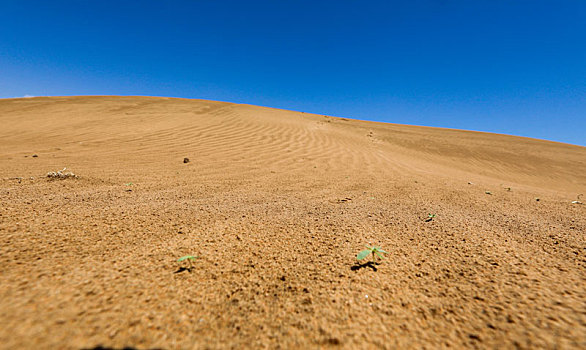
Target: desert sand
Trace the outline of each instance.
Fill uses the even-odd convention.
[[[586,348],[586,205],[571,203],[586,190],[586,147],[504,135],[362,121],[238,104],[200,100],[140,97],[41,97],[0,100],[0,349],[162,348],[167,349],[277,348],[405,349],[438,348]],[[380,264],[359,264],[355,256],[367,245],[376,245],[389,252]],[[78,178],[49,179],[46,173],[66,168]],[[189,254],[197,256],[190,271],[176,259]]]

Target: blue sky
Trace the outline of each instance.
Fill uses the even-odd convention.
[[[586,0],[539,1],[503,0],[306,1],[302,0],[238,1],[206,0],[138,1],[46,1],[0,0],[0,97],[63,95],[140,95],[197,98],[243,103],[360,119],[504,133],[586,145]]]

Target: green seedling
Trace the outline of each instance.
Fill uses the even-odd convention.
[[[432,221],[436,216],[436,214],[432,214],[430,213],[425,221],[428,222]]]
[[[131,182],[124,184],[127,186],[131,186],[134,184]]]
[[[190,267],[186,268],[189,272],[193,268],[192,261],[196,259],[196,257],[191,255],[187,255],[182,257],[177,260],[178,262],[182,262],[186,260],[189,264],[189,266]]]
[[[357,256],[357,260],[362,260],[368,256],[370,254],[372,254],[373,259],[373,263],[376,263],[376,256],[378,255],[381,260],[385,258],[383,256],[381,253],[387,254],[387,252],[383,250],[379,247],[374,246],[372,247],[366,246],[367,249],[360,252]]]

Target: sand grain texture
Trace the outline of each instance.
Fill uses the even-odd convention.
[[[0,349],[123,347],[176,349],[233,348],[561,348],[586,348],[586,206],[570,203],[586,190],[586,147],[509,136],[358,121],[251,106],[199,100],[135,97],[56,97],[0,100]],[[368,243],[379,245],[391,254],[375,269],[357,266],[355,256]],[[192,272],[175,273],[181,265],[175,259],[187,254],[199,255]],[[45,174],[65,167],[80,178],[50,181]],[[437,215],[431,222],[424,222],[429,212]]]

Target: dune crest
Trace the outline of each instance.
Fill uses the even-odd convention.
[[[230,163],[247,163],[251,166],[260,167],[286,165],[292,174],[318,164],[334,171],[357,167],[367,172],[395,171],[427,174],[452,178],[456,175],[464,179],[478,176],[484,179],[565,191],[574,192],[586,186],[586,151],[584,147],[505,135],[360,121],[245,105],[198,100],[138,97],[43,97],[0,100],[0,113],[4,127],[0,137],[4,158],[19,154],[10,152],[16,142],[21,147],[20,152],[36,149],[48,151],[55,147],[65,148],[72,153],[109,158],[112,162],[123,161],[128,157],[138,160],[160,157],[162,162],[178,153],[195,154],[198,162],[204,166],[209,163],[223,162],[222,171],[231,167]]]

